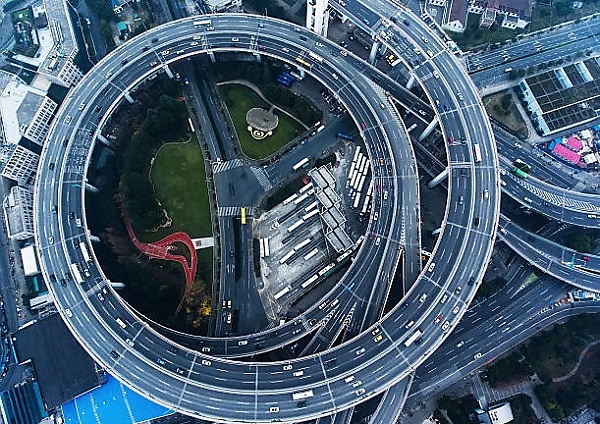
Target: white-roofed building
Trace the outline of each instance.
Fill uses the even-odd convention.
[[[3,205],[7,223],[8,237],[18,240],[26,240],[34,236],[33,213],[33,192],[26,188],[19,186],[15,186],[11,188],[9,195],[4,200]]]
[[[34,246],[32,244],[21,249],[20,251],[23,265],[24,273],[25,276],[29,276],[37,274],[40,272]]]
[[[39,160],[39,154],[19,144],[6,144],[0,151],[0,175],[4,177],[12,180],[23,186],[32,186],[35,181],[35,177]]]
[[[204,0],[204,3],[211,13],[215,13],[233,11],[239,11],[242,6],[242,0]]]
[[[506,424],[510,422],[514,419],[511,407],[509,402],[505,402],[504,404],[494,406],[489,408],[488,413],[490,420],[491,424]]]

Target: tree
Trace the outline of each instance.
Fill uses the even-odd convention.
[[[597,244],[593,237],[595,236],[594,232],[577,232],[570,235],[565,242],[565,245],[581,253],[587,253],[591,252],[595,250]]]

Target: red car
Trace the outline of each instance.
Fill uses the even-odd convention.
[[[374,238],[375,234],[375,233],[376,232],[372,231],[369,236],[369,239],[372,240]]]
[[[363,131],[366,130],[366,125],[363,121],[362,123],[361,121],[360,126]]]
[[[442,316],[440,315],[438,315],[435,319],[433,323],[435,324],[433,325],[438,325],[442,319]]]

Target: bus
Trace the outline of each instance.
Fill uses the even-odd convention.
[[[306,399],[314,396],[313,390],[308,390],[308,391],[293,393],[292,396],[293,400],[295,401],[303,399]]]
[[[269,237],[261,239],[263,240],[264,248],[264,255],[265,257],[269,257],[270,256]]]
[[[529,173],[531,169],[531,167],[526,163],[522,160],[518,158],[513,163],[514,166],[519,169],[526,173]]]
[[[319,55],[311,51],[308,54],[309,57],[314,60],[320,63],[323,63],[324,59]]]
[[[473,149],[474,159],[476,163],[481,162],[482,158],[481,157],[481,152],[480,147],[478,143],[475,143],[473,147]]]
[[[246,223],[246,209],[247,208],[243,207],[241,209],[241,221],[242,225],[245,225]]]
[[[423,332],[419,329],[418,329],[404,342],[404,346],[407,347],[408,347],[422,336]]]
[[[74,263],[73,262],[70,266],[73,277],[77,283],[82,284],[84,281],[82,277],[76,264]]]
[[[309,158],[304,158],[293,166],[293,170],[297,171],[299,169],[308,167],[309,160],[307,159]]]
[[[212,24],[211,20],[204,20],[200,21],[194,21],[194,23],[193,24],[195,28],[198,28],[204,26],[210,27]]]
[[[80,242],[79,245],[82,252],[83,257],[86,263],[87,262],[92,262],[91,258],[89,254],[85,243],[84,242]]]
[[[393,61],[394,62],[389,63],[391,67],[394,67],[401,63],[401,59],[399,58]]]
[[[340,132],[339,131],[336,135],[336,137],[346,140],[350,141],[354,141],[354,137]],[[358,153],[358,150],[357,151]],[[355,154],[356,156],[356,153]]]
[[[300,57],[297,57],[296,60],[299,64],[310,70],[312,66],[313,65]]]
[[[522,170],[518,168],[514,168],[512,171],[516,176],[523,179],[527,179],[528,178],[528,174]]]

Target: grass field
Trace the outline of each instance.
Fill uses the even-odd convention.
[[[151,176],[157,197],[172,220],[171,228],[161,228],[153,237],[154,241],[177,231],[185,231],[191,238],[211,236],[211,220],[204,164],[201,150],[194,135],[191,140],[187,142],[165,144],[158,152],[151,169]]]
[[[487,113],[495,119],[503,123],[515,132],[521,133],[526,136],[528,135],[528,129],[523,119],[516,106],[512,103],[508,112],[510,113],[505,114],[506,111],[502,108],[502,98],[507,92],[505,91],[485,97],[483,100]]]
[[[220,87],[222,95],[226,102],[228,108],[241,144],[242,149],[247,156],[254,159],[262,159],[275,152],[289,142],[295,137],[302,132],[303,128],[293,120],[284,114],[279,114],[279,123],[272,136],[264,140],[254,140],[250,135],[246,128],[247,126],[245,117],[248,110],[254,107],[260,107],[268,109],[268,105],[261,99],[250,89],[244,86],[238,85],[225,85]]]

